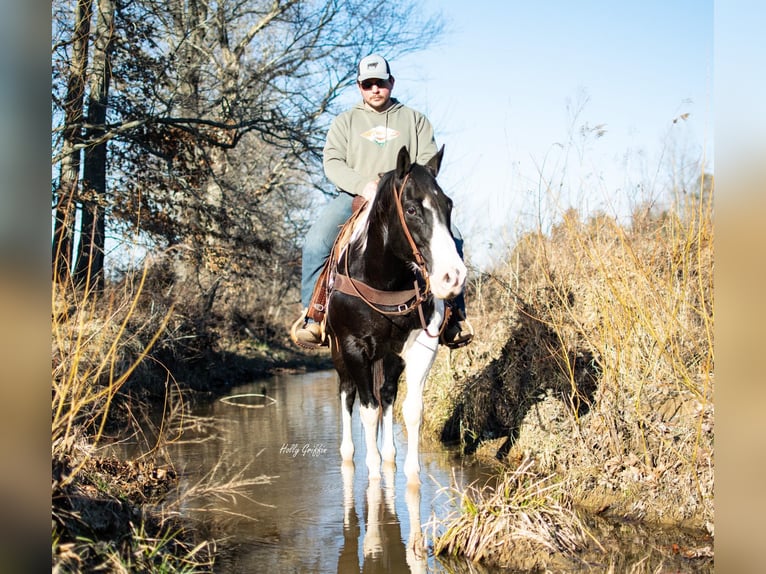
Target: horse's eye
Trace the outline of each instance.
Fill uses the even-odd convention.
[[[406,210],[407,215],[412,216],[416,215],[417,212],[414,206],[408,206]]]

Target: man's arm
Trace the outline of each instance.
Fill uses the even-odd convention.
[[[354,195],[360,195],[369,181],[347,165],[346,161],[348,141],[348,132],[347,119],[343,114],[334,119],[328,133],[323,153],[323,165],[326,177],[338,188]]]
[[[414,161],[419,164],[424,165],[437,153],[438,149],[435,141],[434,130],[432,125],[425,115],[416,112],[416,130],[418,142],[418,153]]]

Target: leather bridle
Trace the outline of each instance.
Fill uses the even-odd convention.
[[[409,171],[403,179],[400,187],[392,186],[396,206],[399,219],[415,259],[416,264],[425,284],[421,286],[417,276],[414,281],[413,289],[400,292],[386,292],[375,289],[350,276],[348,268],[350,249],[346,250],[344,269],[346,275],[336,274],[334,288],[343,292],[357,297],[366,303],[370,308],[383,315],[396,316],[409,314],[413,309],[417,308],[422,326],[427,335],[433,338],[440,336],[446,325],[450,312],[450,307],[445,304],[445,316],[439,330],[436,334],[431,334],[428,330],[422,306],[430,294],[430,281],[425,260],[414,240],[406,222],[401,199],[410,175]],[[380,306],[396,306],[395,310],[385,309]],[[403,295],[404,301],[398,302]]]

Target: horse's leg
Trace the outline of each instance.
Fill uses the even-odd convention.
[[[381,458],[378,450],[377,441],[377,437],[379,421],[379,407],[370,403],[368,406],[360,405],[360,417],[364,427],[366,446],[366,462],[370,479],[379,479],[381,475],[380,470]]]
[[[405,363],[405,373],[407,385],[407,394],[402,407],[407,433],[408,448],[405,460],[404,471],[409,483],[419,483],[419,432],[422,419],[422,396],[425,383],[438,349],[438,337],[430,337],[426,331],[435,332],[440,324],[444,311],[444,301],[436,300],[435,310],[429,323],[429,328],[420,332],[415,339],[411,338],[406,344],[403,352]]]
[[[403,415],[407,432],[407,452],[404,467],[404,471],[409,483],[419,483],[419,432],[422,419],[422,395],[425,382],[436,353],[436,349],[431,350],[422,345],[416,344],[417,349],[412,349],[408,354],[406,371],[407,395],[402,405]],[[433,345],[438,345],[438,340],[434,339]],[[422,341],[423,345],[430,343],[430,341]]]
[[[382,458],[385,463],[394,464],[396,452],[395,448],[393,434],[393,409],[391,404],[384,406],[382,423],[383,428],[382,445],[381,452]]]
[[[382,429],[383,433],[381,454],[384,462],[393,464],[395,461],[396,452],[393,433],[393,410],[392,406],[396,399],[399,378],[404,367],[402,360],[399,356],[389,356],[384,361],[385,382],[380,394],[383,412],[382,421]]]
[[[340,453],[343,461],[348,462],[353,461],[354,449],[351,424],[353,407],[356,396],[356,391],[353,385],[341,382],[340,400],[341,404],[342,426],[342,437],[340,449]]]
[[[335,361],[336,369],[341,362],[344,369],[342,378],[348,384],[340,389],[348,394],[353,391],[358,395],[360,404],[359,411],[365,434],[366,450],[366,461],[370,479],[380,479],[380,456],[377,445],[377,438],[379,422],[379,405],[373,389],[373,371],[372,364],[367,357],[367,352],[363,345],[354,340],[347,340],[341,347],[342,361]]]
[[[368,511],[367,517],[366,530],[363,541],[363,554],[365,558],[381,553],[383,549],[383,540],[381,534],[381,486],[379,481],[370,481],[366,492]]]
[[[396,516],[396,511],[395,500],[396,496],[395,483],[395,466],[392,464],[386,464],[384,461],[383,468],[384,490],[384,496],[385,504],[391,514]]]

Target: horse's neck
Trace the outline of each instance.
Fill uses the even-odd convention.
[[[352,256],[352,262],[349,273],[354,277],[377,289],[386,290],[393,290],[411,288],[414,275],[409,264],[396,255],[390,244],[390,237],[380,231],[381,226],[374,221],[369,221],[366,238],[363,250],[356,256]]]

